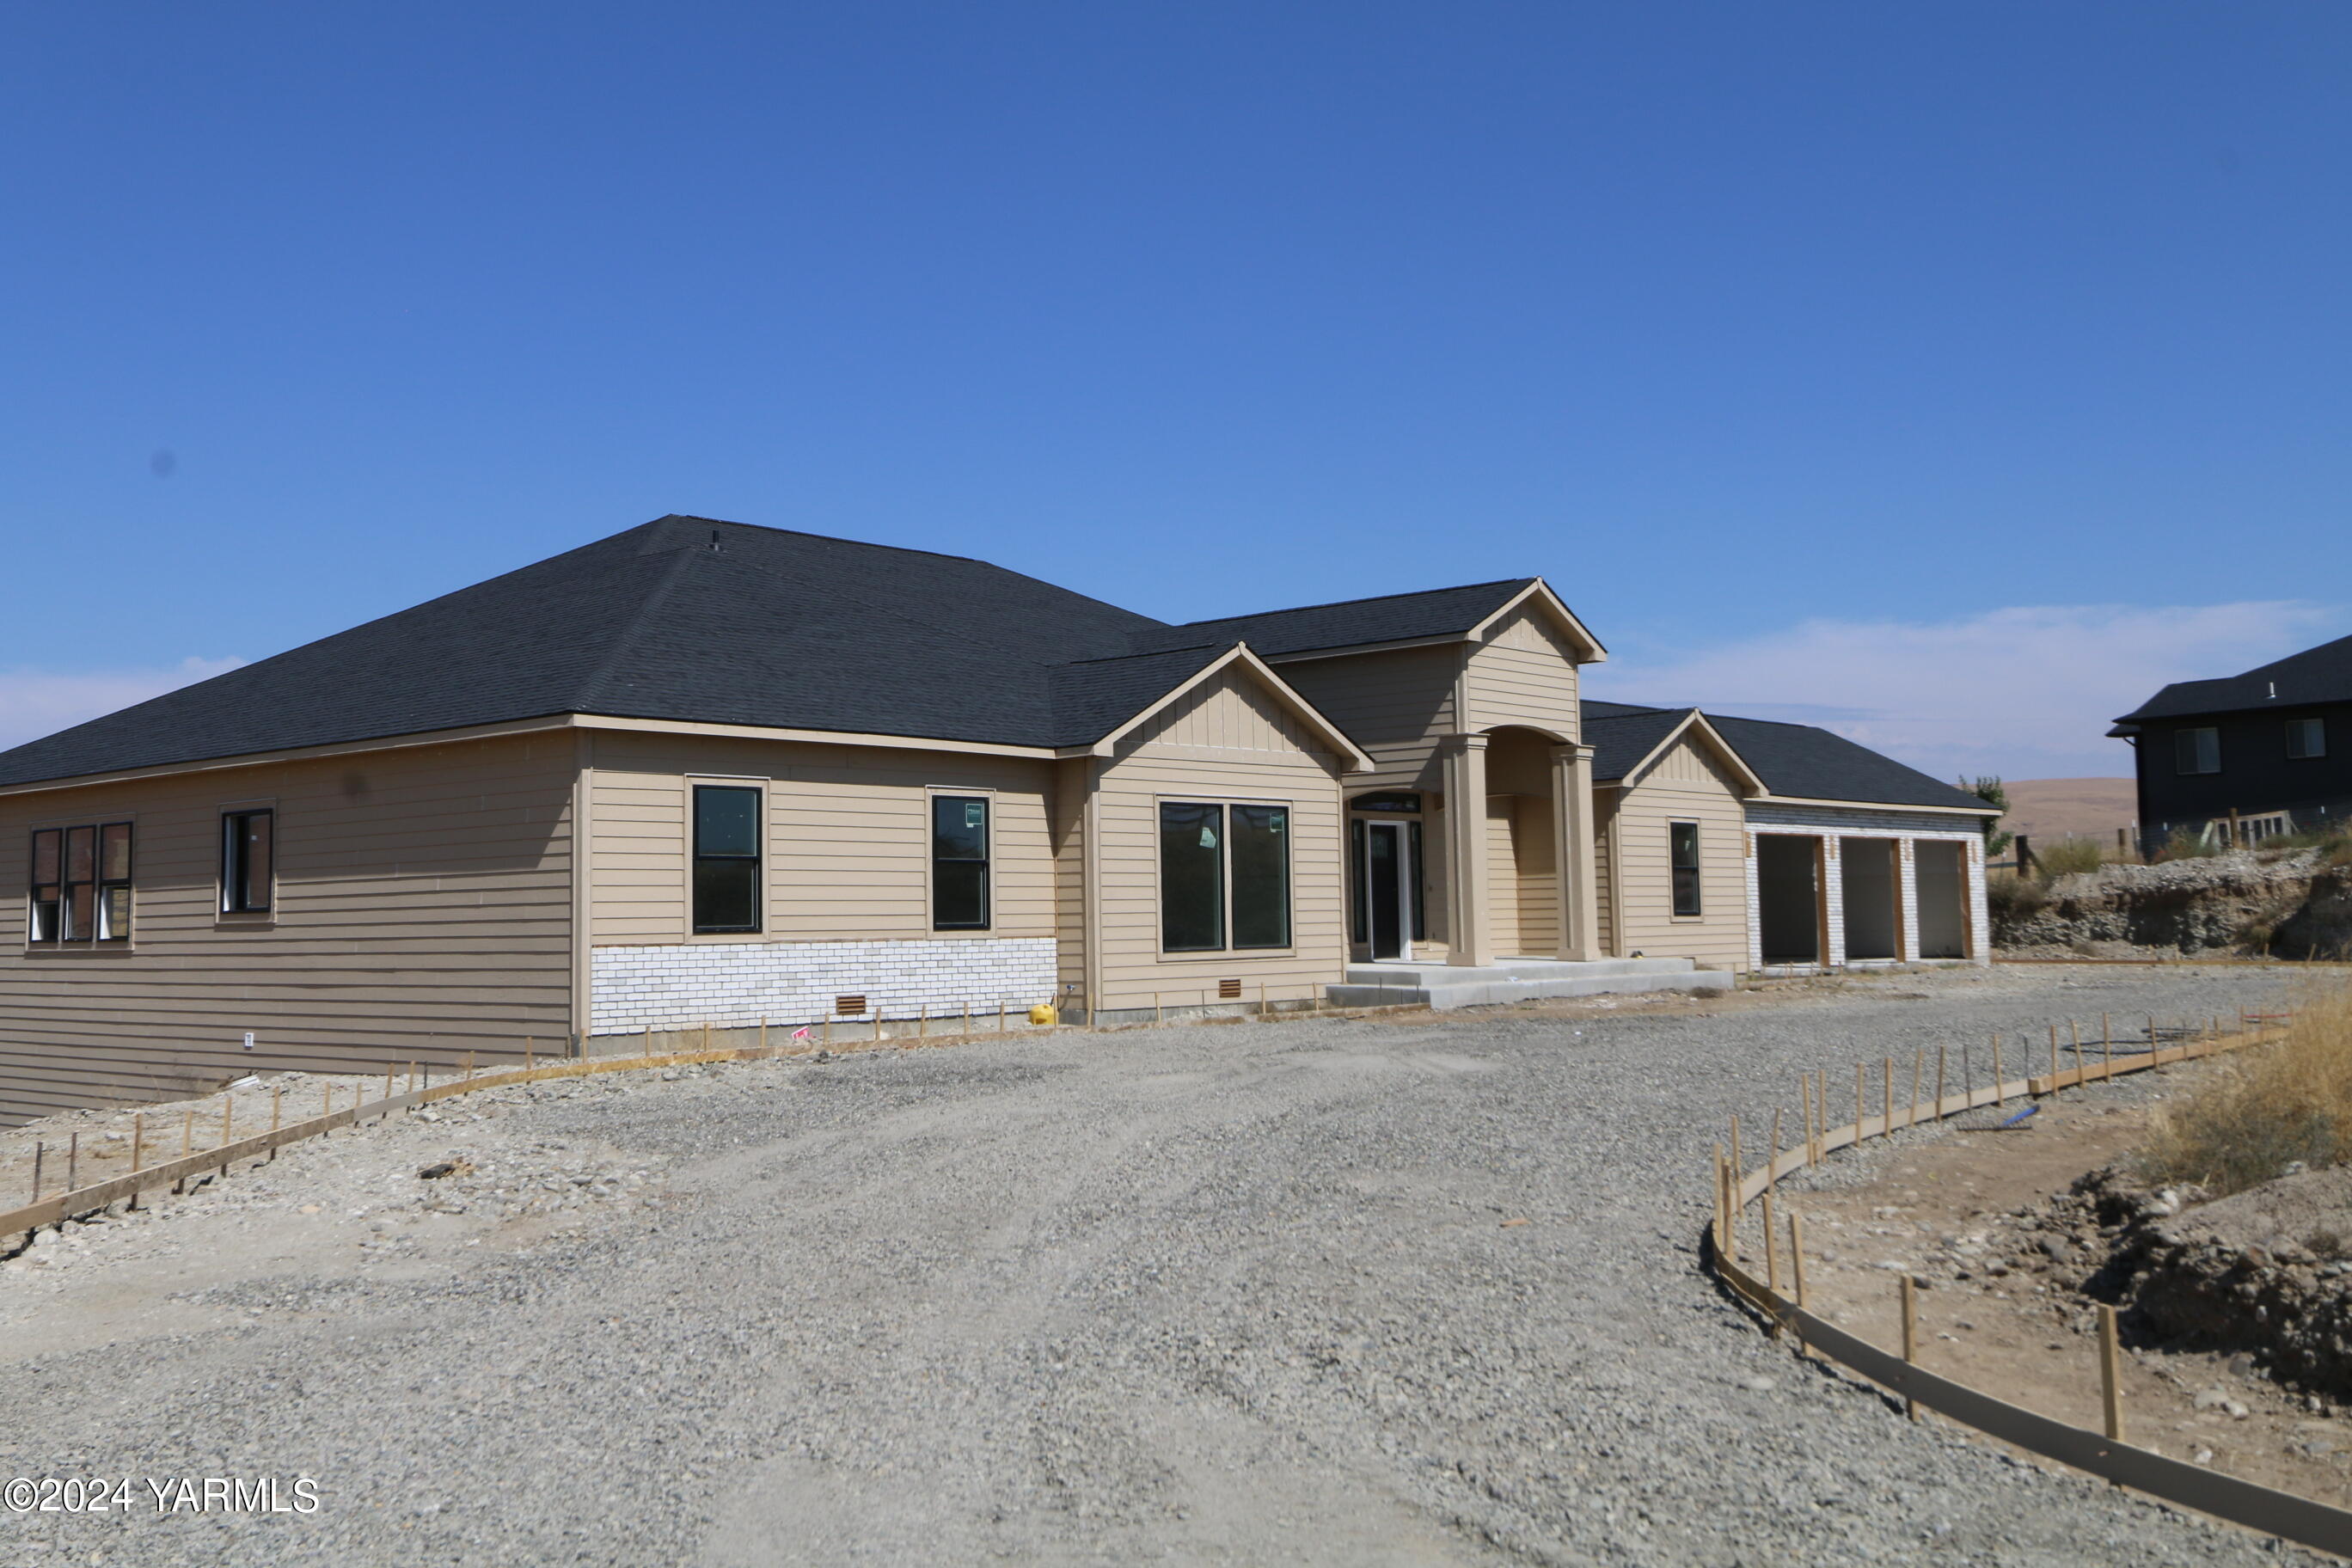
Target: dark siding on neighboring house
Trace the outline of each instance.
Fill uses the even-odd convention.
[[[2352,703],[2284,705],[2258,710],[2137,721],[2137,763],[2141,834],[2151,851],[2178,828],[2198,826],[2235,810],[2245,816],[2289,810],[2299,827],[2352,816]],[[2219,731],[2221,772],[2206,774],[2181,774],[2177,767],[2179,732],[2207,726]],[[2326,721],[2326,756],[2294,760],[2287,756],[2287,721],[2316,717]]]

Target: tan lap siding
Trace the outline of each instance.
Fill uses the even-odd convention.
[[[1282,663],[1276,673],[1368,752],[1376,764],[1375,772],[1348,775],[1348,788],[1440,788],[1435,758],[1438,739],[1457,730],[1454,707],[1463,649],[1451,645]]]
[[[1316,744],[1309,732],[1245,676],[1232,675],[1208,684],[1130,738],[1102,773],[1097,797],[1102,994],[1095,1005],[1110,1009],[1149,1008],[1156,993],[1166,1006],[1213,1002],[1220,979],[1242,979],[1246,1000],[1255,1001],[1262,983],[1270,1000],[1301,1000],[1339,978],[1345,961],[1339,761]],[[1161,800],[1286,804],[1291,809],[1292,947],[1286,950],[1162,954],[1160,944],[1158,812]]]
[[[1517,918],[1520,956],[1555,957],[1560,940],[1554,821],[1549,798],[1516,796]]]
[[[75,1106],[168,1098],[245,1071],[293,1068],[370,1071],[414,1058],[451,1066],[472,1052],[519,1052],[528,1036],[552,1048],[570,1030],[570,808],[574,745],[569,733],[396,750],[0,799],[0,1121]],[[26,857],[35,824],[134,821],[133,941],[130,946],[28,952],[24,944]],[[264,921],[217,914],[220,809],[230,804],[272,805],[277,812],[277,909]]]
[[[975,936],[1055,936],[1056,877],[1046,810],[1053,763],[936,751],[603,731],[595,740],[593,941],[601,947],[688,942],[689,787],[696,782],[755,784],[766,790],[765,931],[704,941],[837,941],[930,938],[933,932],[929,908],[929,796],[933,792],[985,794],[991,799],[992,925]]]
[[[1704,751],[1685,739],[1620,795],[1614,831],[1615,857],[1612,878],[1622,954],[1639,951],[1649,956],[1685,956],[1729,968],[1743,965],[1747,952],[1747,911],[1744,859],[1745,810],[1734,783]],[[1702,914],[1696,919],[1673,916],[1669,824],[1689,820],[1699,824]]]

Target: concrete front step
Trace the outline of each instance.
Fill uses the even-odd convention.
[[[1458,966],[1388,963],[1350,965],[1344,983],[1327,987],[1327,997],[1332,1005],[1425,1005],[1434,1009],[1608,994],[1717,992],[1731,989],[1735,977],[1726,971],[1699,971],[1689,959],[1607,959],[1580,963],[1544,960],[1507,960],[1491,966]]]

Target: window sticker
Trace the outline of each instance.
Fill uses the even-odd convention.
[[[985,826],[985,804],[979,801],[968,801],[964,806],[965,826],[969,827],[981,827]]]

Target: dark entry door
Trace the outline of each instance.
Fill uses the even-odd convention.
[[[1408,911],[1406,901],[1406,853],[1404,824],[1390,822],[1366,823],[1364,886],[1366,895],[1370,956],[1376,960],[1402,957],[1405,951]]]

